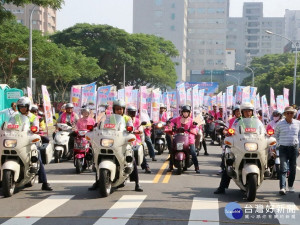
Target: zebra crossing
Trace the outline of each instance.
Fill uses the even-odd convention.
[[[193,225],[206,224],[215,225],[231,222],[225,215],[223,209],[224,205],[224,202],[219,202],[218,198],[206,198],[194,197],[191,206],[189,213],[189,219],[188,219],[180,224]],[[128,222],[145,201],[151,201],[151,199],[147,199],[147,195],[122,195],[100,218],[96,218],[95,222],[90,224],[99,225],[119,225],[132,224]],[[1,224],[4,225],[31,225],[44,218],[49,218],[46,216],[73,199],[75,195],[52,195],[47,198],[19,213],[13,217],[8,219]],[[298,207],[292,202],[284,202],[270,201],[269,204],[273,209],[280,208],[284,211],[273,211],[274,217],[273,224],[279,223],[280,224],[299,224],[300,212]],[[250,222],[251,220],[246,220],[245,215],[241,220],[231,221],[235,223],[242,222]],[[291,217],[287,218],[286,214],[287,210],[294,210]],[[151,221],[147,220],[139,221],[139,224],[151,224]],[[256,220],[252,218],[253,223],[263,223],[263,220]],[[168,224],[165,220],[163,224]],[[246,213],[246,209],[242,210]],[[74,220],[77,218],[71,218]]]

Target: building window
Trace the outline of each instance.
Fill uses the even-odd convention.
[[[206,13],[206,9],[204,8],[198,8],[197,11],[198,14],[205,14]]]
[[[216,55],[223,55],[224,53],[225,52],[221,49],[216,49],[215,52]]]
[[[175,5],[177,4],[173,3],[172,3],[171,7],[174,8],[175,8]]]
[[[224,63],[224,61],[220,59],[219,59],[215,61],[215,65],[223,65]]]
[[[157,18],[162,17],[163,13],[162,11],[158,10],[154,11],[154,13],[155,17],[159,17]]]
[[[175,13],[172,13],[171,15],[171,19],[174,20],[175,18]]]
[[[162,5],[162,0],[155,0],[155,4],[158,6]]]
[[[33,19],[32,24],[36,25],[34,24],[37,24],[37,22],[38,21],[34,20]]]
[[[17,24],[18,23],[24,24],[22,19],[17,20]]]
[[[208,49],[206,50],[207,54],[208,55],[213,55],[213,49]]]
[[[175,26],[173,25],[169,28],[173,31],[175,31]]]
[[[206,64],[209,65],[214,65],[214,60],[210,59],[209,60],[208,59]]]
[[[154,24],[155,28],[159,28],[157,29],[162,28],[162,23],[161,22],[157,22],[155,23]]]

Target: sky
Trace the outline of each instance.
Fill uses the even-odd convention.
[[[72,26],[77,23],[106,24],[123,29],[132,34],[133,4],[133,0],[65,0],[65,3],[59,11],[57,11],[57,30],[62,30]],[[264,17],[283,17],[285,13],[285,9],[296,10],[300,10],[300,0],[230,0],[230,17],[242,17],[243,2],[264,2]],[[143,2],[147,0],[139,0]]]

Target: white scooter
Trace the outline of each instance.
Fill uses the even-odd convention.
[[[33,133],[37,131],[37,127],[32,126],[30,131],[29,126],[23,125],[22,126],[4,123],[0,131],[0,144],[1,142],[0,150],[1,162],[0,160],[1,173],[2,189],[4,197],[10,197],[13,195],[16,188],[26,185],[27,186],[32,186],[35,182],[36,175],[38,171],[39,167],[39,153],[37,147],[41,142],[40,136]]]
[[[124,118],[119,115],[113,114],[106,118],[94,131],[87,134],[87,139],[90,139],[94,150],[94,160],[96,168],[96,181],[100,190],[101,197],[107,197],[112,192],[112,188],[123,185],[133,170],[133,162],[134,158],[133,151],[131,144],[136,139],[135,135],[131,133],[133,131],[133,127],[126,127]],[[138,152],[138,165],[143,161],[143,151],[141,147]]]
[[[57,126],[58,130],[59,130],[56,134],[54,140],[54,161],[55,163],[59,163],[62,158],[72,159],[72,153],[69,152],[69,147],[68,143],[70,138],[69,134],[71,133],[72,129],[72,127],[67,124],[62,123],[58,123]]]
[[[268,136],[264,127],[259,118],[252,118],[241,118],[232,128],[228,129],[228,133],[232,135],[225,138],[224,143],[226,145],[225,154],[225,164],[227,173],[234,181],[240,189],[246,192],[247,200],[250,201],[255,201],[257,190],[263,181],[265,169],[267,166],[268,150],[269,146],[276,145],[276,139]]]

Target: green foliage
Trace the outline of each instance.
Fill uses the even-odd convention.
[[[41,35],[40,31],[33,31],[33,46],[32,50],[33,54],[32,60],[33,64],[33,78],[36,78],[36,87],[38,88],[42,85],[48,85],[51,91],[55,91],[59,93],[59,98],[64,99],[65,92],[70,89],[71,84],[91,83],[95,77],[100,77],[105,71],[100,68],[97,63],[97,59],[91,57],[87,57],[82,53],[80,48],[72,47],[69,48],[62,45],[58,45],[49,41],[47,37]],[[27,86],[26,82],[29,72],[29,64],[28,60],[29,56],[28,48],[29,30],[24,26],[13,21],[5,21],[0,27],[0,82],[8,84],[9,86],[23,88]],[[19,61],[19,58],[26,58],[25,62]]]
[[[62,44],[69,47],[81,47],[83,53],[94,58],[98,59],[98,65],[106,71],[104,75],[97,78],[98,83],[103,84],[113,84],[121,88],[123,84],[124,63],[126,68],[126,85],[131,85],[137,87],[141,85],[145,85],[163,87],[169,86],[174,87],[176,79],[175,64],[170,57],[176,57],[178,52],[172,42],[160,38],[153,35],[137,34],[128,34],[123,30],[106,25],[78,24],[61,32],[56,33],[51,37],[54,42]]]
[[[4,3],[10,4],[10,3],[15,5],[18,6],[23,6],[26,4],[33,4],[38,6],[49,7],[53,8],[54,9],[60,9],[62,5],[64,2],[64,0],[0,0],[0,24],[4,22],[6,20],[12,19],[14,17],[12,13],[8,11],[3,7]]]
[[[270,92],[270,87],[274,88],[275,95],[283,95],[283,88],[287,88],[290,89],[290,95],[289,100],[292,104],[293,83],[294,77],[294,66],[295,54],[289,53],[283,54],[277,54],[267,55],[258,58],[254,58],[252,62],[250,67],[254,70],[255,76],[255,86],[258,87],[258,91],[261,96],[265,94],[269,100]],[[300,104],[300,100],[297,96],[300,96],[300,81],[297,77],[296,98],[296,104]],[[242,84],[243,86],[251,85],[252,81],[252,76],[245,78]],[[300,71],[299,60],[298,59],[297,70],[298,75]]]

